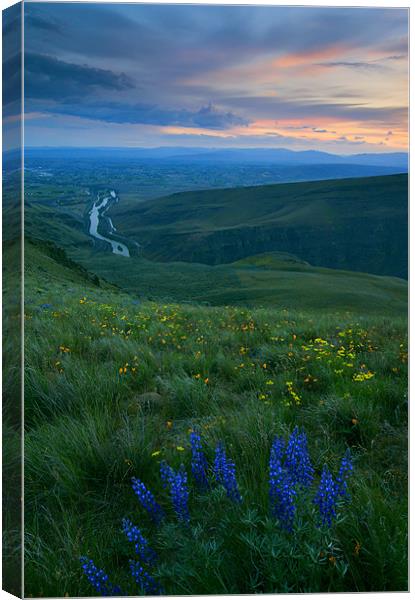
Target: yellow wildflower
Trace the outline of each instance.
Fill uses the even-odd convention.
[[[353,381],[358,381],[360,382],[371,379],[372,378],[375,376],[375,373],[370,371],[366,371],[368,372],[358,373],[353,375]]]

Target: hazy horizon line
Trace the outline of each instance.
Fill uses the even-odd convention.
[[[36,145],[24,146],[24,148],[12,148],[2,151],[6,153],[23,149],[27,150],[40,149],[73,149],[86,150],[90,149],[109,150],[144,150],[175,149],[194,151],[199,150],[204,152],[215,151],[225,152],[238,150],[275,151],[285,151],[297,154],[311,153],[312,152],[336,156],[355,156],[365,154],[381,155],[402,154],[409,155],[409,149],[405,149],[389,151],[379,151],[381,150],[347,153],[343,153],[329,152],[325,150],[309,149],[296,150],[282,146],[274,147],[250,146],[231,146],[227,147],[215,146],[206,147],[200,146],[191,146],[167,145],[143,146],[121,146],[99,145],[85,145],[81,146],[77,145]]]

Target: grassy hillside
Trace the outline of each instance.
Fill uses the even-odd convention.
[[[181,193],[139,204],[130,201],[114,206],[112,215],[121,232],[142,244],[144,255],[154,260],[199,262],[209,264],[229,263],[248,256],[271,251],[288,252],[313,265],[407,277],[407,214],[408,192],[407,174],[389,176],[288,184]]]
[[[195,263],[177,262],[167,263],[151,261],[136,255],[128,259],[114,255],[104,248],[92,245],[92,240],[82,228],[82,221],[52,208],[36,206],[27,209],[25,222],[26,236],[30,239],[50,240],[64,248],[69,257],[88,270],[140,298],[148,298],[179,302],[201,302],[214,305],[274,306],[280,308],[308,308],[319,311],[328,309],[387,314],[401,314],[407,311],[407,283],[402,279],[338,270],[314,267],[292,255],[281,253],[267,253],[230,264],[213,266]],[[27,257],[27,266],[31,267],[31,253]]]
[[[271,306],[279,308],[305,308],[323,312],[328,309],[387,314],[405,314],[407,309],[407,283],[401,279],[331,269],[317,268],[300,262],[280,261],[273,263],[273,268],[240,264],[213,266],[191,263],[157,263],[136,257],[129,260],[108,253],[87,257],[82,253],[72,252],[72,256],[79,262],[105,279],[140,297],[183,302],[202,302],[214,305]]]
[[[87,228],[84,220],[81,215],[76,215],[73,211],[63,210],[57,207],[51,207],[40,204],[26,202],[25,211],[25,236],[31,238],[54,242],[61,246],[78,249],[83,248],[89,250],[92,246],[92,242],[91,238],[87,233]]]
[[[407,346],[405,317],[344,312],[338,304],[335,310],[292,309],[287,301],[284,308],[213,307],[138,300],[79,269],[52,246],[34,245],[26,248],[25,351],[25,410],[26,596],[94,596],[96,592],[82,575],[79,556],[91,557],[126,594],[140,594],[127,571],[135,549],[121,530],[124,516],[140,528],[159,558],[154,567],[146,567],[167,594],[369,591],[407,590]],[[315,476],[309,492],[299,492],[293,532],[287,532],[270,512],[268,490],[270,446],[276,433],[287,439],[296,425],[305,429]],[[233,502],[209,473],[210,489],[199,491],[190,472],[189,430],[198,430],[210,466],[213,462],[215,445],[221,440],[234,463],[242,502]],[[319,527],[318,507],[312,502],[325,463],[335,475],[346,449],[350,448],[354,469],[349,481],[350,501],[341,501],[333,527]],[[164,459],[175,469],[183,462],[189,477],[189,526],[179,523],[159,477],[160,461]],[[138,477],[151,489],[167,516],[156,526],[131,489],[131,477]],[[247,277],[272,275],[281,255],[252,259],[241,269]],[[292,263],[302,280],[319,274],[302,263]],[[340,291],[365,288],[366,276],[358,276]],[[346,275],[332,274],[334,290]],[[372,291],[383,282],[383,278],[372,277]],[[303,305],[310,294],[300,290]]]

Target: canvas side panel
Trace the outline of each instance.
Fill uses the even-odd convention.
[[[2,423],[3,431],[3,554],[2,558],[3,574],[2,586],[4,590],[17,596],[22,596],[22,400],[21,395],[22,381],[21,358],[22,322],[21,318],[22,300],[22,137],[22,122],[21,118],[22,106],[22,4],[18,3],[2,12],[3,51],[3,92],[2,96],[3,116],[2,128],[3,132],[3,270],[3,347],[3,419]]]

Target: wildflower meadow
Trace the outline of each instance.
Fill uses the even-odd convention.
[[[300,535],[301,530],[309,549],[321,558],[325,555],[321,550],[323,534],[330,540],[331,530],[338,517],[338,512],[350,498],[347,481],[353,470],[350,449],[345,452],[337,476],[333,477],[326,464],[322,470],[320,480],[312,493],[314,471],[308,451],[306,434],[296,427],[286,444],[282,437],[276,436],[272,444],[269,463],[269,515],[263,515],[259,522],[268,524],[271,529],[275,526],[272,522],[274,517],[277,527],[295,536]],[[234,462],[227,458],[222,441],[217,445],[212,470],[208,465],[199,434],[191,431],[191,468],[196,495],[200,490],[207,496],[209,489],[216,484],[222,487],[231,503],[223,503],[224,512],[235,511],[235,507],[244,501],[239,491]],[[129,559],[130,573],[136,585],[125,588],[128,594],[157,595],[166,593],[157,576],[147,571],[157,569],[158,556],[139,528],[125,518],[122,522],[124,532],[129,542],[133,543],[137,560]],[[172,515],[187,531],[191,526],[191,518],[189,510],[189,484],[186,469],[183,462],[177,472],[164,461],[160,462],[160,476],[163,488],[168,489],[171,502]],[[126,595],[119,586],[109,583],[108,575],[96,566],[91,558],[80,557],[81,566],[91,586],[101,595]],[[152,522],[159,526],[168,517],[142,481],[132,478],[132,487],[142,507]],[[328,557],[329,563],[336,566],[337,560],[334,550]],[[258,542],[265,542],[263,532],[258,532]],[[266,589],[257,588],[251,591],[268,591],[266,582],[262,582]],[[347,566],[344,562],[340,567],[344,572]],[[169,577],[168,572],[161,570],[165,578]],[[178,553],[176,561],[181,561]],[[307,524],[305,529],[302,520]],[[191,535],[188,543],[192,543]]]
[[[32,289],[40,290],[26,312],[26,468],[26,578],[35,596],[153,595],[362,591],[406,589],[407,509],[407,347],[405,319],[340,312],[302,312],[283,309],[203,306],[146,301],[138,303],[110,286],[94,289],[75,281],[50,288],[28,279]]]

